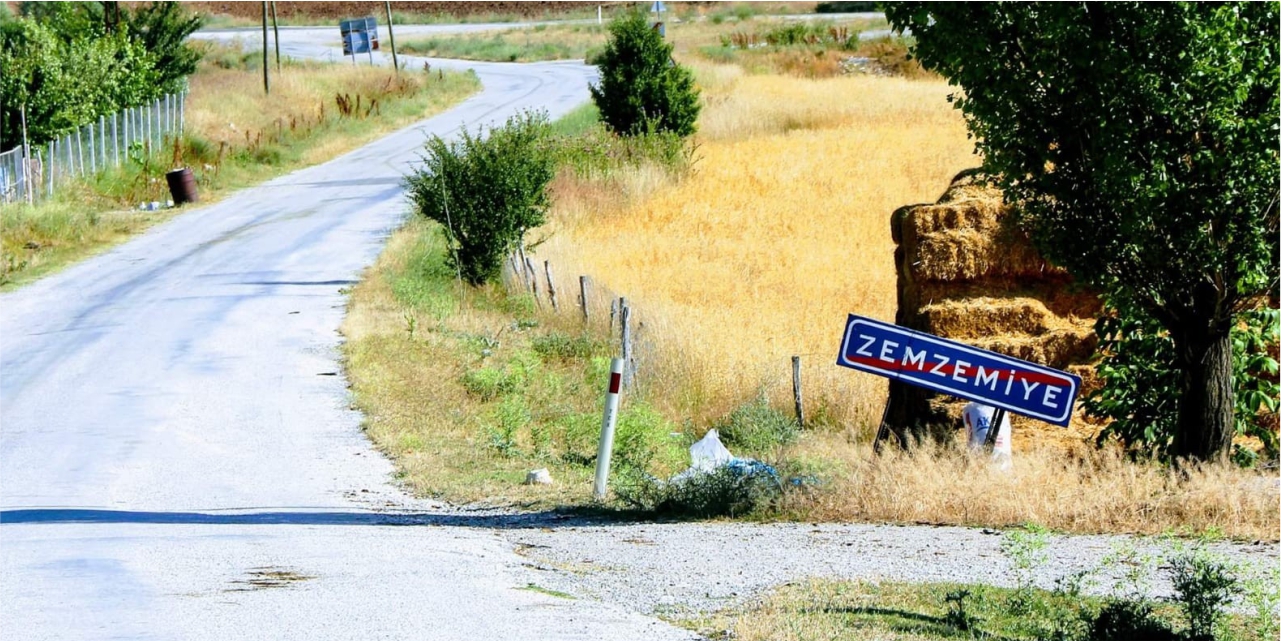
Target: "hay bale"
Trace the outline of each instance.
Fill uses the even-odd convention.
[[[1034,298],[1007,298],[978,297],[961,300],[949,300],[921,307],[920,312],[923,324],[922,330],[940,336],[957,339],[976,338],[995,334],[1037,336],[1047,333],[1056,323],[1051,313],[1044,304]]]
[[[1065,328],[1051,331],[1039,336],[995,336],[984,338],[977,338],[968,342],[974,346],[1057,369],[1063,369],[1071,365],[1088,362],[1095,352],[1099,340],[1090,328]]]
[[[900,273],[900,286],[909,285],[912,310],[924,311],[927,306],[953,301],[964,301],[974,299],[1030,299],[1038,301],[1053,317],[1075,321],[1082,320],[1092,322],[1101,314],[1101,301],[1097,295],[1078,286],[1065,274],[1049,275],[1044,279],[1031,282],[1014,278],[989,278],[977,281],[951,282],[928,281],[924,282],[906,282]]]
[[[924,236],[917,236],[916,246],[907,245],[907,256],[916,256],[909,264],[914,280],[953,282],[997,278],[1040,279],[1063,271],[1047,263],[1022,235],[1005,231],[987,234],[981,230],[963,228],[938,231]]]
[[[1000,201],[973,199],[952,204],[942,205],[919,205],[912,209],[910,221],[913,231],[917,237],[923,237],[937,232],[964,229],[977,231],[981,233],[992,234],[998,231],[1007,212],[1007,207]]]
[[[901,207],[890,216],[898,280],[896,324],[1058,369],[1066,369],[1083,378],[1083,392],[1096,388],[1099,382],[1090,363],[1098,343],[1092,329],[1101,307],[1099,296],[1074,284],[1067,272],[1044,261],[1024,233],[1013,227],[1009,209],[999,191],[986,184],[978,171],[971,170],[960,173],[936,203]],[[966,402],[892,381],[886,419],[895,431],[945,438],[961,426],[961,412]],[[1016,435],[1025,425],[1035,437],[1017,436],[1015,444],[1088,438],[1098,430],[1086,421],[1078,406],[1071,429],[1043,433],[1047,426],[1031,419],[1015,418]]]

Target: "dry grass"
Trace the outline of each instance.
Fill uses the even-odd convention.
[[[608,33],[606,24],[589,23],[540,25],[521,28],[501,28],[487,31],[426,37],[403,38],[398,43],[404,52],[433,56],[504,62],[571,59],[581,59],[604,47]],[[699,54],[705,49],[718,47],[734,34],[764,32],[790,23],[769,17],[744,14],[741,18],[724,16],[719,20],[689,16],[682,20],[667,20],[667,41],[673,45],[675,55],[685,58]],[[826,60],[816,66],[810,59],[815,58],[815,47],[776,47],[764,52],[741,52],[742,65],[763,71],[791,67],[799,75],[816,75],[815,68],[823,67],[829,72],[816,74],[827,76],[840,74],[838,63],[841,57],[861,55],[867,52],[825,52]],[[884,28],[884,21],[843,19],[826,21],[822,24],[846,28],[852,33],[871,28]]]
[[[366,143],[387,132],[443,110],[480,88],[471,74],[443,74],[407,69],[399,75],[388,69],[302,61],[288,61],[280,74],[271,68],[271,94],[263,93],[259,58],[236,48],[204,44],[208,61],[192,79],[187,117],[188,132],[208,143],[221,155],[273,147],[300,146],[294,154],[287,154],[289,168],[318,163]],[[351,104],[345,115],[338,101],[340,95]]]
[[[816,406],[825,404],[845,422],[867,424],[878,411],[885,384],[876,378],[840,371],[832,363],[847,312],[887,319],[893,318],[895,282],[888,214],[904,202],[933,200],[959,167],[975,164],[961,121],[945,103],[946,85],[877,78],[848,78],[818,81],[749,76],[721,67],[700,68],[700,79],[710,78],[695,173],[684,181],[664,183],[648,172],[653,197],[605,202],[593,187],[560,184],[551,239],[537,250],[566,278],[587,273],[633,301],[651,341],[664,347],[645,376],[658,402],[672,412],[705,423],[763,387],[778,393],[790,376],[790,355],[805,355],[805,375]]]
[[[799,515],[827,520],[946,524],[1000,527],[1034,523],[1057,530],[1082,533],[1129,532],[1147,534],[1174,533],[1192,535],[1208,532],[1243,540],[1276,540],[1281,524],[1277,507],[1277,479],[1243,471],[1230,464],[1195,465],[1173,473],[1163,465],[1131,461],[1115,448],[1099,450],[1081,445],[1069,451],[1043,447],[1016,453],[1011,470],[1005,471],[953,446],[925,446],[906,453],[891,451],[878,458],[866,444],[852,444],[820,435],[813,435],[787,455],[823,469],[834,478],[832,491],[791,494],[787,500]]]

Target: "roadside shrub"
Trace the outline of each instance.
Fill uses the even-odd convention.
[[[471,284],[479,285],[496,280],[500,276],[504,257],[521,245],[525,231],[543,224],[549,200],[546,188],[555,173],[554,159],[543,142],[548,129],[546,114],[528,112],[511,117],[502,127],[474,134],[463,130],[455,143],[434,135],[426,144],[423,167],[404,180],[416,213],[440,224],[451,250],[450,265]]]
[[[488,445],[504,457],[510,457],[519,454],[518,438],[521,431],[532,422],[532,415],[522,396],[513,394],[505,396],[502,400],[490,413],[484,429]]]
[[[546,335],[536,337],[531,340],[531,347],[534,352],[545,359],[557,359],[564,360],[589,358],[601,352],[603,348],[600,342],[588,336],[571,336],[560,333],[551,333]]]
[[[625,504],[634,509],[661,515],[703,518],[746,515],[770,505],[781,492],[781,485],[773,469],[761,463],[750,463],[722,465],[710,471],[688,473],[664,482],[649,474],[632,472],[620,475],[615,484],[615,495]]]
[[[560,435],[560,458],[566,463],[583,466],[591,466],[595,463],[602,419],[600,415],[595,413],[573,413],[559,417],[552,428]]]
[[[1215,637],[1215,631],[1225,614],[1224,607],[1232,601],[1232,597],[1240,583],[1232,566],[1202,551],[1195,551],[1175,556],[1170,562],[1172,583],[1175,591],[1174,601],[1183,609],[1189,628],[1185,636],[1190,641],[1212,641]]]
[[[620,411],[616,424],[612,460],[612,465],[619,469],[626,468],[645,471],[670,467],[683,454],[672,435],[676,428],[657,411],[643,403],[636,403]]]
[[[492,367],[484,367],[466,372],[460,381],[467,392],[478,397],[483,402],[526,390],[530,383],[537,375],[539,364],[537,357],[527,353],[517,353],[503,369]]]
[[[612,132],[628,136],[644,133],[671,132],[683,138],[694,133],[700,108],[699,97],[692,74],[688,69],[675,63],[671,57],[672,47],[655,30],[651,29],[645,16],[632,10],[615,19],[609,26],[611,37],[598,57],[600,83],[590,87],[592,98],[600,111],[602,120]]]
[[[477,397],[484,403],[499,397],[516,392],[524,385],[520,377],[509,372],[490,367],[486,367],[466,372],[460,380],[466,392]]]
[[[652,164],[674,174],[678,174],[690,168],[694,161],[694,146],[673,132],[645,133],[633,136],[623,137],[613,135],[598,126],[574,135],[555,136],[548,146],[556,157],[558,165],[572,170],[578,177],[589,178],[607,175],[620,168]]]
[[[1154,615],[1152,607],[1149,603],[1125,599],[1109,600],[1100,611],[1090,622],[1088,641],[1178,641],[1179,637],[1169,626]]]
[[[794,442],[800,433],[795,419],[771,406],[763,396],[759,396],[753,400],[736,408],[713,425],[727,446],[751,453],[760,453]]]

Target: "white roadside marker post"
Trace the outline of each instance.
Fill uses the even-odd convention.
[[[608,385],[595,473],[594,496],[596,500],[603,500],[606,496],[611,454],[617,416],[622,376],[625,361],[621,358],[614,358],[611,362],[611,371]]]

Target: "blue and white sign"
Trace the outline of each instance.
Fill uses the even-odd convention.
[[[989,405],[1063,426],[1068,425],[1080,386],[1080,378],[1068,373],[916,331],[850,314],[836,364]]]
[[[344,55],[353,55],[359,53],[367,53],[379,49],[376,20],[371,17],[340,21],[340,34],[342,38]]]

